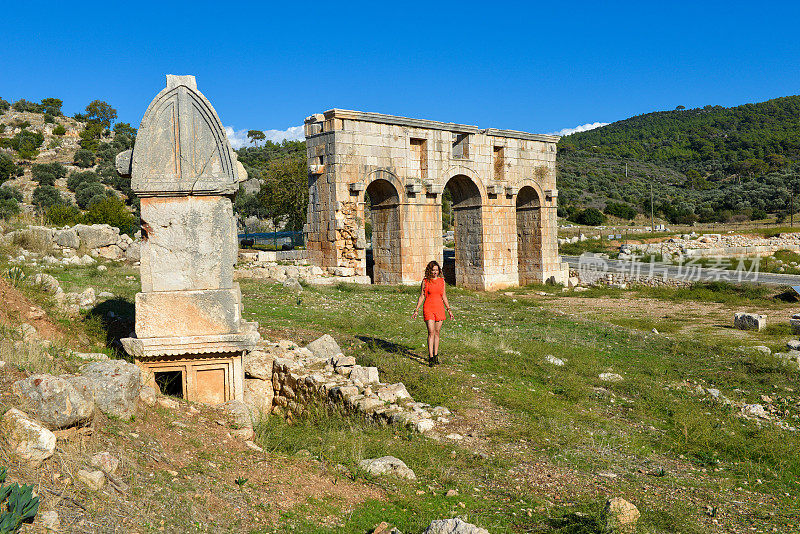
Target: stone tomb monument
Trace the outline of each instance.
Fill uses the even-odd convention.
[[[257,323],[241,320],[241,291],[233,279],[238,247],[232,200],[246,174],[230,146],[219,118],[209,102],[197,89],[194,76],[167,75],[167,86],[153,99],[144,115],[133,151],[121,154],[117,160],[118,172],[132,177],[132,190],[141,198],[141,291],[135,298],[135,337],[121,340],[126,351],[135,358],[136,364],[156,374],[157,381],[161,378],[180,379],[182,396],[186,399],[214,404],[243,399],[242,354],[258,342]]]

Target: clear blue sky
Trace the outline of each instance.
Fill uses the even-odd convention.
[[[301,124],[305,116],[336,107],[535,132],[551,132],[588,123],[610,122],[650,111],[717,104],[728,106],[800,93],[800,3],[794,2],[461,2],[448,5],[436,2],[306,2],[256,3],[220,2],[42,2],[30,6],[21,2],[5,5],[0,62],[0,95],[7,100],[61,97],[67,115],[81,110],[93,99],[105,100],[118,109],[120,120],[137,126],[151,98],[165,86],[164,74],[195,74],[200,90],[212,101],[224,124],[235,129],[284,129]]]

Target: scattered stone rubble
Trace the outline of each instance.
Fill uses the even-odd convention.
[[[300,259],[288,260],[277,260],[271,259],[276,252],[264,251],[239,251],[239,263],[235,275],[236,279],[264,279],[282,282],[286,286],[288,281],[294,281],[317,285],[334,285],[341,282],[352,283],[371,284],[369,276],[356,276],[354,269],[346,267],[332,267],[325,269],[315,265],[309,265],[307,260],[300,254],[294,254]],[[280,251],[284,252],[306,252],[304,251]]]
[[[328,334],[302,348],[290,341],[280,341],[276,343],[263,343],[259,350],[246,354],[244,359],[246,402],[253,412],[284,414],[290,417],[301,414],[311,405],[326,405],[347,413],[357,414],[371,421],[383,424],[400,424],[422,433],[432,430],[436,422],[450,414],[448,409],[440,406],[434,407],[413,400],[402,383],[388,384],[380,382],[378,368],[357,365],[355,359],[344,355],[334,339]]]
[[[630,249],[641,255],[654,254],[661,254],[665,257],[709,258],[720,257],[718,258],[769,256],[780,250],[787,250],[800,253],[800,233],[783,233],[776,236],[767,238],[734,234],[707,234],[697,237],[690,235],[683,235],[679,238],[671,238],[662,242],[644,244],[632,243],[628,244]]]
[[[0,237],[0,245],[16,243],[23,248],[36,246],[37,251],[61,252],[63,258],[59,259],[49,255],[42,259],[43,263],[73,265],[77,262],[87,262],[93,258],[100,257],[110,260],[125,260],[132,263],[138,262],[140,254],[140,243],[125,234],[121,234],[119,229],[106,224],[98,225],[87,225],[79,224],[71,227],[55,228],[40,226],[33,226],[10,232]],[[87,255],[89,260],[81,259]]]

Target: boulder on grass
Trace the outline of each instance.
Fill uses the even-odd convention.
[[[95,388],[95,401],[97,408],[106,414],[128,420],[134,415],[141,388],[141,372],[138,366],[120,360],[113,360],[92,363],[83,368],[82,375],[91,380]]]
[[[391,475],[412,480],[416,479],[415,473],[401,460],[395,457],[388,456],[372,459],[366,459],[359,462],[359,467],[371,474],[376,475]]]
[[[12,450],[22,459],[28,462],[31,467],[35,468],[40,466],[42,462],[53,455],[57,439],[53,433],[23,412],[14,407],[6,412],[0,422],[0,435],[7,439]]]
[[[432,521],[423,534],[490,534],[487,530],[466,522],[458,518],[453,518],[449,519]]]
[[[764,315],[742,312],[737,312],[734,316],[734,327],[741,330],[754,330],[759,331],[766,327],[766,316]]]
[[[326,334],[306,346],[317,358],[329,360],[338,354],[342,353],[342,351],[338,344],[333,337],[328,334]]]
[[[26,410],[37,418],[46,426],[52,429],[60,429],[86,423],[92,419],[95,406],[94,402],[95,392],[92,381],[83,376],[65,376],[59,377],[48,375],[34,375],[26,379],[15,382],[12,387],[13,393],[22,399]]]

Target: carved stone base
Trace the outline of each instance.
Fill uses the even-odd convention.
[[[182,396],[186,400],[216,405],[232,400],[244,401],[244,376],[241,351],[236,353],[205,355],[194,355],[190,357],[165,357],[157,359],[136,359],[135,364],[154,374],[157,380],[160,373],[180,373]]]

